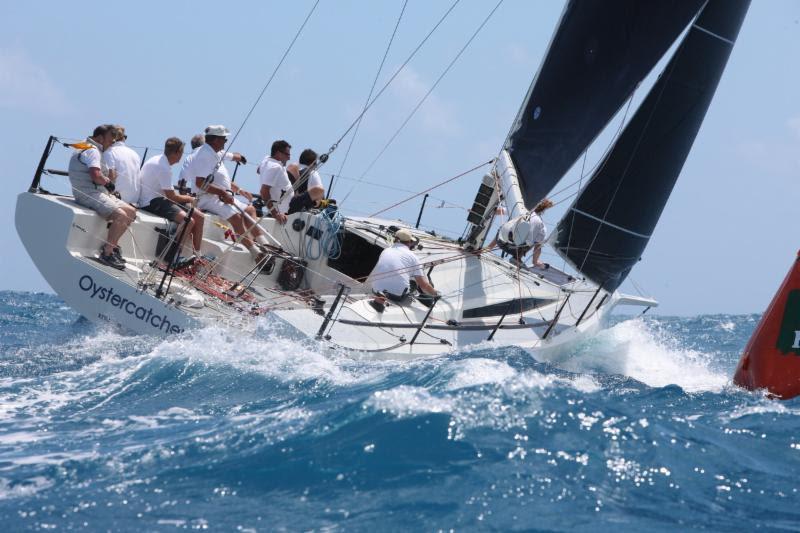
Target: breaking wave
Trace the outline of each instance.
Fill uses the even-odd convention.
[[[746,523],[773,530],[797,524],[797,482],[786,462],[796,463],[800,447],[800,403],[779,403],[730,387],[730,376],[757,316],[727,316],[618,318],[615,324],[592,340],[547,360],[518,348],[482,346],[442,358],[402,362],[354,358],[296,337],[277,322],[265,320],[253,338],[229,329],[207,328],[166,340],[123,334],[86,323],[50,295],[0,292],[0,515],[12,530],[49,528],[167,530],[178,528],[240,530],[469,528],[583,530],[616,527],[665,530],[677,524],[707,529],[732,529]]]

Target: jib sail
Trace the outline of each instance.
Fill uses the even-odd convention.
[[[709,0],[689,30],[660,77],[618,139],[558,226],[555,247],[575,268],[607,290],[616,290],[640,257],[647,244],[691,148],[723,72],[749,5],[749,0]]]

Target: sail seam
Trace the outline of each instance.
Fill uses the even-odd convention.
[[[600,223],[611,227],[618,230],[635,236],[640,238],[649,239],[652,235],[644,235],[614,224],[594,216],[590,214],[578,209],[573,207],[571,210],[577,213],[594,220]]]
[[[696,24],[693,24],[693,27],[707,34],[717,38],[733,46],[735,42],[711,31]]]

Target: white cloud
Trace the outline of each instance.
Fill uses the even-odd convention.
[[[24,51],[16,49],[0,49],[0,108],[21,109],[49,114],[64,114],[71,111],[71,107],[66,98],[57,86],[53,82],[45,70],[33,62]]]
[[[800,140],[800,115],[788,119],[787,124],[789,128],[795,135]]]
[[[426,130],[434,133],[447,134],[456,133],[459,129],[454,110],[452,105],[444,101],[436,95],[435,90],[427,98],[411,121],[418,120]],[[393,95],[400,100],[403,108],[403,121],[429,90],[434,81],[425,81],[419,74],[407,65],[393,82]]]
[[[535,60],[530,50],[525,46],[519,43],[512,43],[506,46],[506,53],[501,56],[503,58],[510,64],[515,67],[525,68],[529,70],[536,67]]]

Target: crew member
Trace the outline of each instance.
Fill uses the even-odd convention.
[[[408,298],[411,278],[415,281],[418,288],[425,294],[438,297],[439,293],[430,283],[428,279],[424,274],[419,260],[413,252],[418,242],[407,229],[401,229],[395,232],[396,243],[392,246],[383,250],[376,264],[368,278],[374,292],[377,296],[374,301],[376,305],[372,305],[381,312],[386,298],[396,302],[402,302]]]
[[[250,252],[256,262],[260,262],[265,252],[254,244],[268,245],[264,232],[255,224],[255,209],[233,197],[237,193],[250,200],[253,196],[232,182],[229,174],[221,159],[223,150],[230,132],[223,125],[213,125],[205,129],[205,144],[188,156],[179,178],[195,183],[199,190],[197,206],[203,211],[212,213],[230,222],[237,234],[242,235],[242,243]],[[246,232],[249,228],[252,238]]]
[[[496,244],[505,252],[510,254],[517,261],[522,262],[525,255],[532,249],[532,265],[541,269],[547,265],[539,261],[542,247],[547,238],[547,228],[541,217],[542,213],[554,205],[550,199],[543,199],[536,206],[532,212],[508,221],[501,226],[495,239],[488,247],[492,248]]]
[[[112,126],[108,125],[97,126],[91,137],[86,139],[86,148],[78,149],[70,158],[68,173],[75,201],[80,205],[90,208],[111,222],[106,240],[100,249],[99,261],[107,265],[121,270],[125,270],[125,262],[118,244],[119,240],[137,214],[135,208],[112,195],[109,189],[113,190],[113,183],[109,176],[102,171],[101,151],[110,147],[115,140]]]
[[[103,164],[109,169],[109,174],[115,184],[115,189],[121,199],[127,203],[135,204],[139,201],[140,191],[140,185],[139,176],[141,164],[141,159],[137,152],[126,145],[127,136],[124,127],[120,125],[113,125],[112,130],[115,141],[110,147],[103,152],[102,159]]]
[[[319,207],[324,198],[325,190],[319,173],[316,169],[318,156],[316,152],[311,149],[305,149],[301,154],[299,158],[299,164],[291,164],[287,165],[287,170],[290,175],[294,177],[293,183],[294,195],[290,202],[288,214],[309,209],[313,207]]]
[[[179,190],[183,193],[187,193],[191,192],[191,183],[184,179],[183,178],[183,174],[188,165],[188,157],[182,165],[181,174],[182,179],[179,180],[178,184]],[[227,151],[223,151],[225,160],[237,162],[243,165],[247,164],[247,161],[244,155],[238,152]],[[193,153],[198,149],[205,144],[205,133],[199,133],[191,137],[190,144]]]
[[[270,214],[282,225],[286,222],[291,201],[294,195],[294,191],[285,166],[291,156],[290,152],[291,148],[290,144],[284,140],[278,140],[272,143],[270,155],[265,157],[260,164],[257,171],[260,175],[261,185],[260,194],[263,201],[265,201]]]
[[[187,220],[187,208],[182,205],[195,201],[192,196],[177,193],[172,186],[172,172],[170,167],[182,159],[185,143],[176,137],[172,137],[166,140],[163,154],[152,157],[145,162],[140,172],[141,182],[141,193],[139,204],[143,210],[147,211],[179,224],[186,221],[188,225],[184,234],[184,239],[190,233],[192,237],[193,255],[199,256],[202,243],[204,219],[203,213],[198,209],[194,209],[191,220]]]

